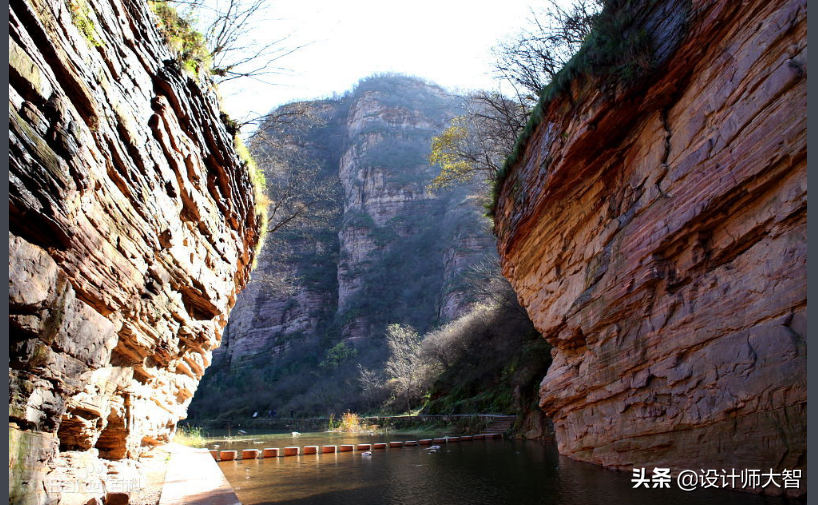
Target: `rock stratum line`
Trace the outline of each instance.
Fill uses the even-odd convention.
[[[10,190],[9,273],[11,338],[9,432],[10,503],[84,503],[113,494],[111,477],[124,478],[138,471],[137,457],[153,446],[167,441],[183,417],[220,337],[237,294],[247,282],[260,233],[250,173],[237,155],[211,84],[185,75],[156,28],[146,3],[99,0],[14,0],[9,8],[9,82]],[[89,482],[83,489],[59,490],[59,482]]]
[[[807,153],[806,132],[806,1],[687,1],[636,2],[641,25],[651,40],[659,67],[645,82],[630,89],[589,80],[574,83],[570,97],[550,102],[522,157],[502,185],[495,217],[503,268],[538,330],[554,345],[554,362],[541,385],[541,406],[553,419],[560,452],[574,458],[620,469],[636,467],[705,468],[806,468],[807,401],[806,364]],[[806,486],[788,492],[806,494]]]

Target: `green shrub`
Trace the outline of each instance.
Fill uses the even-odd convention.
[[[165,1],[149,1],[148,4],[157,17],[158,27],[170,48],[174,51],[181,66],[192,75],[198,77],[209,74],[212,63],[211,54],[207,47],[204,36],[193,27],[193,21],[180,16],[176,9],[171,6]]]
[[[340,342],[327,351],[324,360],[319,363],[319,368],[326,370],[335,370],[342,364],[357,356],[357,350],[353,347],[345,342]]]
[[[90,8],[85,0],[71,0],[67,3],[71,14],[72,21],[89,44],[94,47],[99,47],[103,45],[97,34],[95,24],[90,17]]]

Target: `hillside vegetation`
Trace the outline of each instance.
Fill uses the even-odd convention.
[[[428,162],[431,141],[463,107],[464,99],[448,95],[435,85],[404,76],[388,75],[364,79],[352,92],[330,99],[292,104],[276,110],[249,145],[267,179],[273,205],[269,221],[274,227],[315,194],[308,218],[295,220],[270,234],[253,279],[232,314],[221,346],[190,407],[190,422],[239,420],[253,417],[327,416],[349,410],[365,413],[394,413],[423,408],[432,413],[492,412],[514,413],[529,405],[548,350],[497,270],[495,248],[489,222],[482,214],[488,187],[473,181],[429,194],[427,187],[440,170]],[[399,346],[394,338],[398,333],[406,337]]]

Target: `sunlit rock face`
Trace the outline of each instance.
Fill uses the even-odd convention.
[[[539,331],[554,345],[554,361],[541,386],[541,405],[553,420],[560,451],[574,458],[619,468],[643,467],[769,469],[806,468],[806,235],[807,231],[806,56],[806,1],[779,2],[710,0],[689,3],[666,0],[641,11],[659,57],[658,70],[636,92],[579,85],[573,88],[574,103],[561,99],[551,103],[524,153],[502,186],[495,217],[502,267]],[[674,30],[673,14],[685,10],[687,19]],[[770,485],[766,492],[784,492]]]
[[[77,9],[63,1],[35,0],[10,4],[9,173],[10,422],[9,435],[10,503],[83,503],[112,491],[108,486],[91,484],[81,491],[58,493],[53,483],[78,472],[99,483],[118,471],[121,477],[136,468],[135,458],[154,445],[167,442],[182,418],[219,340],[237,294],[247,282],[259,233],[250,175],[236,154],[231,136],[222,122],[214,90],[183,73],[165,45],[145,4],[84,0]],[[94,30],[81,33],[74,21],[81,15]]]

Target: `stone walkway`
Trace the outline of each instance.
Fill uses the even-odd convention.
[[[241,505],[234,491],[207,449],[194,449],[173,443],[168,446],[171,456],[159,505]]]

